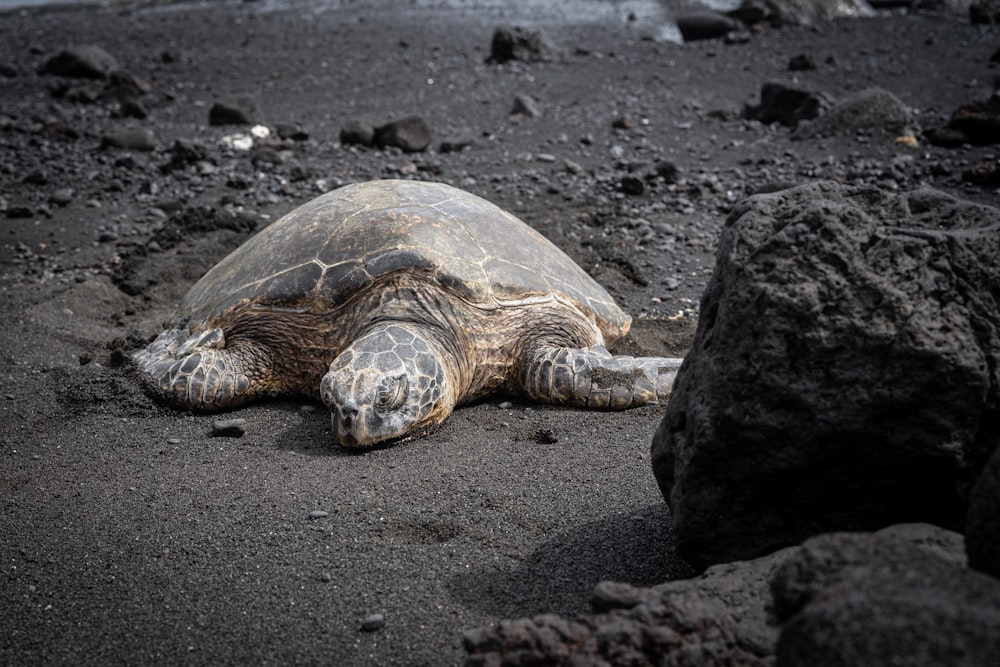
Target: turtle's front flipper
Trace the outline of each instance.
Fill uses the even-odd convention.
[[[522,364],[520,376],[521,389],[531,398],[541,402],[599,409],[623,409],[645,405],[666,399],[670,394],[673,382],[683,359],[675,358],[612,356],[602,345],[583,349],[543,346],[534,348]]]
[[[163,332],[145,348],[132,355],[148,387],[162,398],[181,407],[207,411],[227,409],[240,405],[262,394],[262,379],[269,375],[265,356],[259,350],[245,346],[227,348],[223,332],[219,329],[211,329],[192,335],[186,330],[171,329]]]

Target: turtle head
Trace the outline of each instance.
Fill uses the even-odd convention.
[[[397,325],[382,325],[360,337],[334,360],[320,387],[322,399],[331,412],[332,427],[339,443],[345,447],[366,446],[400,438],[416,430],[436,426],[448,416],[454,403],[450,396],[445,369],[434,350],[423,337],[409,327]]]

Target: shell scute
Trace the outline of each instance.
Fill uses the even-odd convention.
[[[491,308],[549,298],[572,304],[608,335],[616,337],[626,330],[629,320],[603,288],[541,234],[507,212],[479,197],[444,184],[410,181],[375,181],[346,186],[310,201],[259,232],[210,270],[188,293],[178,311],[177,320],[191,330],[223,325],[230,314],[250,307],[277,310],[290,307],[332,311],[388,275],[416,270],[453,295],[477,306]]]

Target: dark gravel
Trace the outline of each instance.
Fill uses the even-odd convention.
[[[777,80],[838,99],[877,84],[910,106],[922,127],[942,126],[956,106],[990,96],[998,29],[971,25],[963,14],[904,13],[754,33],[741,44],[710,40],[681,45],[656,40],[657,26],[624,17],[596,25],[563,21],[538,25],[554,54],[538,62],[487,64],[493,30],[510,16],[427,9],[375,13],[351,4],[329,11],[275,9],[264,1],[129,10],[78,9],[0,14],[0,395],[0,628],[0,662],[7,664],[454,664],[462,661],[462,633],[507,617],[586,612],[593,585],[606,578],[648,586],[691,573],[673,552],[668,513],[650,470],[649,444],[663,409],[607,414],[533,406],[502,397],[459,410],[433,436],[354,455],[333,447],[326,411],[302,409],[302,401],[273,401],[221,416],[183,414],[152,404],[131,374],[123,354],[152,336],[189,285],[253,230],[329,188],[352,181],[388,176],[443,180],[495,201],[542,231],[604,284],[637,319],[624,353],[681,354],[691,338],[719,231],[732,204],[749,193],[823,177],[897,190],[929,185],[989,203],[998,201],[994,189],[962,182],[962,171],[997,158],[995,147],[910,146],[874,130],[793,142],[790,128],[743,119],[764,83]],[[375,128],[413,115],[425,120],[433,136],[426,152],[340,144],[340,131],[353,120]],[[70,46],[90,44],[106,49],[128,76],[88,79],[36,73],[48,58]],[[250,125],[209,125],[214,103],[246,99],[271,133],[248,140]],[[212,438],[218,419],[243,419],[241,438]],[[531,98],[533,112],[510,113],[519,97]],[[816,69],[788,69],[805,54]]]

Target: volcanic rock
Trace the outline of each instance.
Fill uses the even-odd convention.
[[[808,541],[776,573],[773,580],[774,607],[779,619],[785,621],[777,647],[777,665],[881,666],[891,663],[932,667],[942,665],[992,665],[1000,651],[1000,581],[964,568],[962,564],[909,542],[882,535],[840,534],[825,535]]]
[[[996,368],[1000,367],[1000,314],[994,288],[1000,281],[1000,211],[927,189],[894,196],[878,189],[819,182],[784,191],[750,197],[733,210],[721,235],[714,274],[703,297],[695,342],[681,369],[652,448],[654,473],[671,509],[680,553],[696,566],[752,557],[826,531],[871,529],[900,521],[927,521],[948,527],[962,525],[969,488],[998,442],[996,419],[1000,405]]]
[[[421,116],[412,116],[396,120],[374,129],[374,143],[381,147],[392,146],[400,148],[405,152],[422,152],[431,144],[431,130],[426,121]]]
[[[39,74],[44,74],[80,78],[105,78],[120,67],[115,58],[101,47],[94,45],[71,46],[46,60],[39,70]]]
[[[993,454],[973,488],[966,520],[966,549],[970,567],[1000,579],[1000,447]]]
[[[490,54],[487,59],[487,63],[502,64],[510,61],[533,62],[549,59],[551,50],[544,42],[539,32],[517,27],[502,27],[496,29],[492,37],[491,43]]]
[[[853,94],[840,101],[827,111],[814,120],[800,124],[792,136],[796,139],[805,139],[821,136],[846,135],[853,134],[859,131],[871,130],[894,136],[919,134],[919,126],[911,110],[897,97],[888,91],[875,87]]]
[[[260,113],[255,100],[249,97],[243,96],[221,100],[214,103],[209,112],[209,125],[213,126],[230,125],[247,125],[258,124],[262,122]]]
[[[685,42],[700,40],[720,38],[731,32],[738,30],[742,27],[739,22],[720,12],[708,11],[696,11],[679,14],[676,18],[676,24]]]
[[[800,121],[816,119],[825,108],[829,107],[829,101],[820,94],[790,87],[783,84],[771,82],[763,85],[760,92],[761,101],[759,105],[747,105],[744,110],[744,116],[749,119],[757,120],[765,124],[777,123],[794,128]]]
[[[354,119],[347,121],[341,128],[339,136],[340,142],[345,145],[353,145],[370,146],[373,144],[375,136],[375,129],[370,125],[360,120]]]

